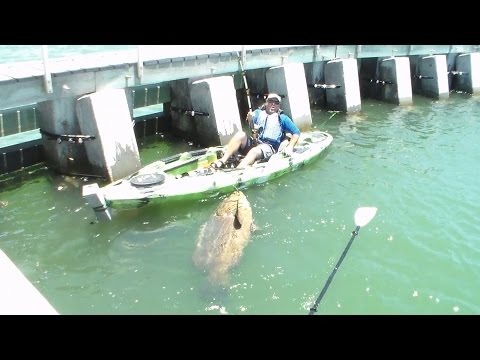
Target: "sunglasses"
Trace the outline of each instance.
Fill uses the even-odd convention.
[[[272,103],[278,105],[279,105],[279,101],[277,100],[272,100],[271,99],[267,100],[268,103]]]

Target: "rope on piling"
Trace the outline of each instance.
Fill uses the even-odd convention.
[[[170,109],[173,111],[181,113],[192,116],[192,117],[196,115],[201,116],[207,116],[207,118],[210,114],[207,112],[203,112],[192,110],[186,109],[182,109],[172,106],[170,106]]]
[[[395,83],[391,81],[376,79],[361,79],[368,82],[372,84],[379,85],[395,85]]]
[[[63,135],[59,134],[55,134],[42,129],[39,129],[41,134],[47,136],[48,141],[49,140],[56,140],[59,144],[63,141],[67,141],[71,143],[78,143],[80,144],[87,140],[93,140],[97,138],[93,135],[77,135],[65,134]]]

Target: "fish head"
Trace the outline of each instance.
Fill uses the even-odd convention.
[[[216,213],[217,216],[235,215],[237,211],[239,200],[241,198],[241,194],[244,194],[239,191],[235,191],[222,201],[217,208]]]

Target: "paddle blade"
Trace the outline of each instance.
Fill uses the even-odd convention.
[[[362,227],[369,223],[373,218],[376,215],[377,209],[376,207],[361,207],[363,208],[358,208],[355,213],[354,218],[356,226],[358,226]]]

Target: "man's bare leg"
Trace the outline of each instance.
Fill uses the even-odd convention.
[[[256,160],[261,158],[264,155],[259,147],[253,147],[241,161],[237,167],[238,168],[244,168],[249,165],[253,164]]]
[[[225,148],[225,150],[224,154],[219,160],[225,164],[228,159],[235,153],[239,150],[241,146],[245,147],[247,143],[247,135],[246,133],[242,131],[235,134],[231,139]]]

